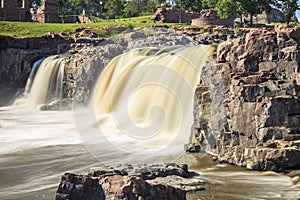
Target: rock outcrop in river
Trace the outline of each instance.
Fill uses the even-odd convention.
[[[90,169],[89,173],[85,175],[78,175],[66,173],[62,178],[56,194],[56,200],[89,200],[93,199],[97,200],[112,199],[124,199],[139,200],[143,199],[154,200],[170,199],[177,200],[186,200],[186,192],[190,190],[200,190],[204,189],[204,183],[191,179],[193,173],[188,171],[187,165],[179,165],[172,163],[171,164],[159,165],[131,165],[129,164],[121,165],[115,168],[104,167],[94,168]]]
[[[258,170],[286,171],[300,167],[300,70],[299,66],[300,60],[299,40],[300,36],[300,29],[280,25],[273,30],[255,29],[249,30],[240,38],[221,43],[218,47],[214,65],[207,66],[203,73],[203,78],[195,93],[194,122],[190,144],[186,146],[188,151],[203,151],[216,156],[219,161]]]

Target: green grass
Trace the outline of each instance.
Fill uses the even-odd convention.
[[[118,33],[121,29],[115,30],[114,27],[122,26],[127,27],[149,27],[154,25],[158,25],[158,23],[153,23],[151,20],[151,16],[143,16],[139,17],[129,18],[110,20],[105,20],[93,17],[93,19],[96,23],[85,24],[67,23],[63,24],[59,23],[44,23],[22,22],[0,22],[0,35],[6,36],[10,36],[18,38],[39,37],[45,35],[49,32],[59,33],[64,32],[69,34],[77,28],[82,27],[89,27],[98,34],[102,37],[107,37],[113,34]],[[103,27],[112,27],[112,31],[109,34],[103,33]],[[170,26],[174,26],[176,24],[166,24]]]
[[[275,26],[276,25],[285,25],[288,23],[285,23],[281,22],[283,23],[279,22],[273,22],[270,24]],[[294,26],[300,27],[300,23],[292,22],[290,22],[289,25]]]

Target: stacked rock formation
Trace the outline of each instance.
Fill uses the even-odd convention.
[[[169,8],[161,7],[162,8],[158,8],[156,12],[153,15],[151,19],[155,21],[155,22],[172,23],[179,23],[180,21],[180,14],[181,16],[181,22],[190,24],[192,20],[199,17],[199,13],[184,11],[180,11],[180,9],[172,8],[173,7]]]
[[[186,146],[188,151],[205,151],[217,157],[221,161],[258,170],[286,171],[300,167],[300,70],[299,66],[300,56],[299,43],[300,29],[281,25],[272,30],[253,29],[245,33],[243,37],[222,43],[219,45],[215,64],[208,65],[204,71],[202,81],[195,93],[194,125],[190,144]]]

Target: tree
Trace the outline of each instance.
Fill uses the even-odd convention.
[[[122,0],[111,0],[107,2],[104,7],[107,11],[108,16],[111,18],[115,18],[117,16],[121,16],[123,15],[123,11],[124,7]]]
[[[267,11],[271,9],[271,4],[273,4],[273,0],[237,0],[238,3],[239,1],[241,8],[239,9],[245,13],[243,14],[250,15],[250,22],[252,25],[253,21],[253,16],[257,14],[261,14],[263,11]]]
[[[139,16],[140,12],[139,6],[139,2],[138,1],[140,0],[132,0],[126,4],[125,5],[124,12],[124,16],[129,17],[134,17]]]
[[[285,16],[287,20],[288,25],[291,22],[292,18],[295,14],[296,11],[299,10],[299,7],[297,3],[297,0],[283,0],[281,1],[276,1],[276,6],[283,11],[283,13]]]
[[[219,0],[204,0],[200,1],[202,2],[202,8],[205,9],[211,9],[209,8],[215,9]]]
[[[253,21],[253,16],[257,14],[259,14],[266,10],[267,11],[271,8],[271,4],[273,4],[274,0],[202,0],[202,7],[205,8],[210,8],[215,9],[222,18],[226,18],[237,15],[243,16],[241,15],[249,15],[250,17],[250,22],[252,25]]]
[[[182,0],[182,6],[183,10],[186,10],[196,12],[200,12],[200,11],[202,8],[202,0]],[[179,8],[180,6],[180,0],[177,0],[176,4]]]
[[[240,5],[237,1],[233,0],[219,0],[215,8],[221,18],[228,18],[232,17],[236,15],[238,11],[238,8]]]

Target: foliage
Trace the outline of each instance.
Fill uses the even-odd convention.
[[[290,22],[295,12],[295,11],[299,9],[299,7],[297,4],[297,0],[211,0],[213,1],[206,0],[202,0],[202,7],[205,8],[211,8],[215,9],[222,18],[227,18],[232,16],[243,15],[250,16],[250,22],[252,25],[252,19],[254,15],[262,13],[264,11],[270,11],[271,8],[274,7],[281,9],[287,18],[288,22]]]
[[[66,15],[75,14],[81,14],[84,9],[85,13],[94,16],[101,16],[99,17],[108,16],[111,18],[130,17],[139,16],[145,13],[153,13],[157,7],[162,5],[166,5],[166,0],[59,0],[59,8],[60,14]]]
[[[202,0],[202,7],[205,9],[212,8],[216,8],[218,1],[219,0]]]
[[[278,8],[282,9],[283,12],[286,17],[288,23],[290,23],[297,9],[298,11],[299,9],[299,5],[297,4],[297,0],[283,0],[281,1],[276,1],[275,3]]]
[[[134,17],[139,16],[140,10],[140,4],[139,6],[140,1],[138,0],[133,0],[129,2],[125,5],[124,14],[127,17]]]
[[[124,5],[122,1],[123,0],[111,0],[107,2],[104,7],[107,11],[107,13],[110,18],[115,18],[117,16],[122,16],[123,14]]]
[[[243,11],[243,14],[250,15],[250,22],[252,25],[253,21],[252,19],[254,15],[262,13],[264,11],[268,11],[271,7],[272,0],[238,0],[238,2],[240,2],[241,7],[243,8],[239,9]]]
[[[185,10],[193,12],[200,12],[200,11],[202,8],[202,1],[204,0],[195,0],[191,2],[190,0],[181,0],[182,5],[182,9]],[[171,5],[177,8],[180,8],[180,0],[175,0],[175,1],[171,3]]]
[[[58,0],[60,15],[75,15],[82,14],[84,9],[86,14],[102,18],[106,18],[108,16],[113,19],[118,18],[142,16],[141,15],[153,13],[157,7],[164,6],[171,6],[185,10],[198,12],[202,9],[206,9],[211,8],[215,9],[222,18],[226,18],[234,16],[250,16],[250,21],[252,24],[252,17],[257,14],[261,13],[263,11],[269,11],[272,7],[276,7],[282,10],[289,23],[296,10],[298,10],[297,0],[192,0],[122,0]],[[44,0],[29,0],[31,4],[35,2],[40,6]],[[21,0],[17,2],[22,2]]]
[[[237,15],[238,5],[237,1],[233,0],[219,0],[217,3],[216,8],[215,8],[221,18],[227,18]]]
[[[241,29],[239,28],[234,28],[234,35],[236,36],[240,36],[242,33]]]

